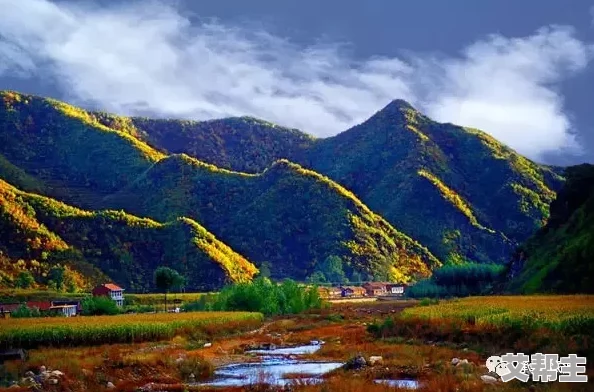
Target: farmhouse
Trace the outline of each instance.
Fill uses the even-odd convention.
[[[403,284],[397,284],[391,283],[386,285],[388,295],[395,296],[403,296],[407,285]]]
[[[337,298],[341,297],[342,293],[341,289],[337,287],[319,287],[318,290],[320,297],[324,299],[328,299]]]
[[[124,299],[123,294],[124,289],[112,283],[107,283],[101,285],[94,288],[92,292],[93,296],[106,296],[110,298],[115,301],[118,306],[123,306]]]
[[[368,296],[380,296],[387,295],[387,285],[386,283],[376,282],[368,282],[363,285],[363,287],[366,291]]]
[[[366,291],[363,287],[353,286],[345,286],[341,288],[341,296],[344,297],[362,297],[366,295]]]

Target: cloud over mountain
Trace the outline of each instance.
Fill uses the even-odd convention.
[[[546,151],[577,148],[570,115],[565,110],[559,84],[589,65],[593,46],[578,39],[570,27],[547,26],[526,37],[512,38],[493,35],[464,48],[454,58],[424,53],[404,54],[398,58],[372,58],[356,61],[343,52],[338,44],[301,47],[266,32],[225,25],[209,20],[194,20],[164,2],[138,2],[121,5],[100,6],[92,3],[53,3],[46,0],[0,0],[0,72],[24,77],[41,76],[57,84],[68,100],[120,113],[203,119],[236,115],[252,115],[322,136],[332,135],[364,120],[393,98],[404,98],[437,120],[452,122],[483,129],[520,152],[539,160]]]

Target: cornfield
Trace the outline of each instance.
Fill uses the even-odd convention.
[[[164,305],[164,294],[126,294],[125,296],[126,300],[132,304],[143,305]],[[168,303],[173,304],[175,300],[180,300],[184,303],[198,301],[200,298],[209,293],[170,293],[168,296]]]
[[[263,317],[261,313],[237,312],[194,312],[186,313],[139,314],[112,316],[94,316],[66,318],[45,318],[11,319],[0,320],[0,348],[32,348],[42,346],[71,346],[116,343],[128,343],[169,339],[178,334],[183,334],[199,329],[214,332],[244,330],[261,324]]]
[[[443,302],[436,305],[406,309],[403,313],[403,318],[422,318],[434,320],[447,319],[453,320],[470,321],[474,324],[479,325],[513,326],[525,328],[545,328],[567,333],[590,334],[594,329],[594,296],[582,295],[568,296],[504,296],[472,297]]]

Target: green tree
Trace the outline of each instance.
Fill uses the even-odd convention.
[[[359,272],[355,271],[354,271],[351,276],[351,282],[359,284],[363,283],[362,282],[362,276]]]
[[[307,281],[310,283],[315,284],[323,284],[328,282],[327,278],[326,277],[323,272],[319,271],[315,271],[308,277]]]
[[[54,282],[56,290],[61,292],[64,288],[65,278],[65,268],[62,266],[57,265],[59,266],[55,266],[50,269],[49,274],[50,281]]]
[[[28,308],[25,304],[21,304],[18,308],[11,313],[11,317],[16,318],[21,318],[40,317],[41,315],[39,309],[36,307]]]
[[[85,298],[82,302],[82,313],[85,315],[114,315],[120,313],[120,310],[117,305],[115,301],[110,298],[106,296],[100,296],[98,297],[89,297]]]
[[[161,291],[165,293],[165,311],[167,311],[167,295],[170,290],[177,287],[181,287],[185,283],[185,278],[179,274],[176,270],[170,269],[172,268],[162,266],[156,269],[154,275],[155,286]]]
[[[327,281],[333,283],[348,283],[348,280],[344,271],[343,266],[343,262],[341,258],[337,256],[330,255],[322,262],[318,269],[319,271],[323,273]]]
[[[18,275],[15,284],[17,288],[21,288],[26,289],[31,287],[35,284],[35,280],[32,274],[28,271],[21,271]]]
[[[56,281],[55,283],[53,280],[49,280],[47,283],[48,290],[53,291],[57,291]]]
[[[253,282],[247,283],[241,283],[224,287],[209,308],[219,311],[251,311],[260,312],[266,315],[289,314],[299,313],[309,309],[319,309],[323,304],[318,292],[317,287],[310,287],[302,286],[289,279],[285,280],[282,284],[276,284],[265,278],[257,278]]]

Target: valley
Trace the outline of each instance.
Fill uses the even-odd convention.
[[[50,371],[60,370],[60,376],[49,376],[40,381],[46,391],[102,391],[108,389],[119,391],[236,391],[243,390],[269,392],[286,390],[301,391],[339,390],[344,391],[387,391],[415,389],[421,391],[524,391],[527,385],[518,381],[505,383],[487,369],[485,362],[490,355],[506,351],[554,351],[562,355],[575,351],[577,342],[581,342],[576,353],[590,357],[592,333],[588,325],[593,316],[593,296],[538,296],[534,297],[477,297],[424,306],[417,301],[391,301],[371,303],[334,304],[327,308],[291,316],[280,316],[263,319],[239,314],[223,328],[214,320],[230,315],[191,313],[184,315],[160,315],[160,320],[192,317],[207,321],[190,329],[183,327],[167,337],[155,335],[147,342],[84,345],[32,349],[26,362],[10,361],[5,364],[6,370],[12,374],[29,369],[37,374],[41,365]],[[564,383],[530,383],[542,391],[588,391],[588,384]],[[486,303],[523,321],[507,325],[502,318],[494,318],[476,304]],[[546,325],[536,326],[521,318],[526,312],[539,313],[539,319],[548,320]],[[421,334],[411,319],[428,316],[431,324],[424,325]],[[461,323],[454,325],[449,323],[452,308],[457,308]],[[285,380],[280,386],[276,375],[281,366],[285,366]],[[469,334],[467,320],[472,313],[478,321]],[[107,316],[115,320],[133,320],[133,316]],[[582,324],[568,323],[571,318],[582,320]],[[323,373],[323,363],[328,363],[328,373]],[[593,368],[589,363],[587,373],[591,378]],[[234,378],[225,380],[224,374],[235,374]],[[542,307],[543,302],[551,304],[550,310]],[[392,385],[384,384],[384,380],[392,380]],[[54,385],[49,379],[59,380]]]

